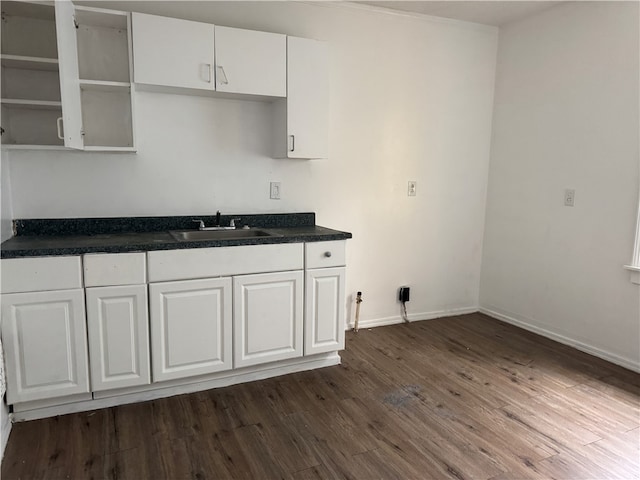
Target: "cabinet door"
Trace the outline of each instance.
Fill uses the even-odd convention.
[[[84,295],[82,288],[73,290],[7,294],[2,295],[2,340],[6,353],[7,381],[8,379],[7,398],[9,404],[45,399],[89,392]]]
[[[329,89],[328,52],[326,44],[318,41],[293,37],[288,37],[287,82],[287,157],[292,158],[326,158],[328,154]]]
[[[79,67],[77,49],[76,24],[74,16],[75,12],[73,4],[68,0],[55,1],[55,10],[60,82],[62,109],[64,146],[83,150],[84,144],[82,122],[81,93],[79,78]]]
[[[232,340],[232,317],[231,294],[232,284],[230,278],[208,279],[149,284],[153,382],[186,377],[221,371],[232,368],[231,344]]]
[[[305,355],[334,351],[344,349],[345,335],[345,267],[339,268],[315,269],[306,271],[305,292],[305,328],[304,351]]]
[[[135,142],[131,85],[130,22],[129,13],[78,6],[75,10],[75,28],[81,95],[83,141],[85,150],[108,151],[133,151]]]
[[[133,51],[134,61],[134,82],[155,85],[214,90],[213,74],[214,58],[214,26],[210,24],[137,13],[133,12],[132,17]]]
[[[2,93],[0,118],[2,122],[1,144],[9,146],[38,145],[39,147],[64,146],[63,140],[59,139],[56,132],[56,121],[62,114],[56,41],[55,18],[53,2],[49,5],[19,2],[1,2],[2,18],[2,59],[0,63],[2,86]]]
[[[148,311],[146,285],[131,285],[90,288],[86,288],[87,319],[91,372],[92,391],[97,391],[141,385],[150,384]]]
[[[241,367],[302,356],[303,350],[303,290],[303,271],[293,271],[234,277],[234,364],[236,368]]]
[[[216,90],[222,92],[282,97],[286,97],[286,35],[217,26],[215,28]]]

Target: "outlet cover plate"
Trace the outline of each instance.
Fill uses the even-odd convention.
[[[564,205],[569,207],[573,207],[575,203],[575,190],[573,189],[565,189],[564,196]]]
[[[281,182],[270,182],[270,199],[275,199],[279,200],[281,197],[280,198],[281,192]]]

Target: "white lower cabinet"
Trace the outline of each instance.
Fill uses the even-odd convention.
[[[150,384],[149,337],[147,295],[147,285],[126,285],[88,288],[86,290],[87,321],[90,358],[92,391],[101,391],[116,388],[122,388]]]
[[[306,271],[305,286],[305,326],[304,351],[305,355],[329,352],[344,349],[345,341],[345,267],[334,268],[312,269]]]
[[[153,382],[188,377],[232,369],[232,304],[232,285],[231,278],[220,278],[157,283],[149,284]]]
[[[89,392],[88,365],[84,297],[84,291],[80,289],[2,294],[2,340],[6,355],[7,379],[8,383],[7,400],[9,404],[53,398]]]
[[[92,401],[167,387],[178,388],[198,382],[233,379],[235,368],[240,378],[248,379],[253,375],[275,375],[299,364],[294,360],[308,355],[318,365],[336,360],[335,352],[344,348],[345,292],[345,241],[292,243],[110,254],[104,253],[65,257],[39,257],[2,260],[1,305],[2,342],[6,352],[7,402],[18,412],[44,412],[46,408],[83,404],[90,407]],[[91,392],[100,393],[91,400]]]
[[[291,271],[234,277],[234,364],[236,368],[274,361],[300,357],[303,353],[303,271]]]

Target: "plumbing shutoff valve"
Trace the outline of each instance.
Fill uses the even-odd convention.
[[[410,301],[410,287],[404,286],[399,288],[399,301],[403,303]]]

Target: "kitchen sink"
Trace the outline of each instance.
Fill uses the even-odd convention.
[[[237,229],[233,230],[216,230],[204,231],[198,230],[176,231],[169,231],[170,235],[178,241],[205,241],[218,240],[241,239],[280,236],[264,230],[258,229]]]

